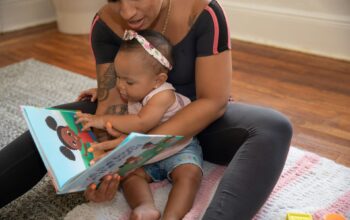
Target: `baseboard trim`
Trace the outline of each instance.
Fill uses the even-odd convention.
[[[308,53],[344,60],[350,60],[350,45],[349,41],[350,35],[350,16],[337,16],[333,15],[293,10],[282,8],[270,7],[253,5],[246,3],[238,3],[227,1],[221,3],[225,10],[230,24],[231,36],[236,39],[277,47],[295,50]]]

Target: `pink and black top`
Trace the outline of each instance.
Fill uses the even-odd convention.
[[[173,56],[175,65],[169,74],[168,82],[170,82],[175,88],[177,92],[193,100],[196,98],[195,83],[195,59],[198,57],[208,56],[222,52],[231,48],[230,43],[230,34],[225,15],[221,7],[216,0],[212,0],[201,13],[185,37],[180,42],[173,46]],[[122,38],[115,34],[97,15],[93,22],[91,33],[91,43],[96,62],[97,64],[112,63],[118,51],[122,41]]]

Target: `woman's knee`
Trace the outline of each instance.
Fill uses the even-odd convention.
[[[270,164],[274,164],[279,167],[282,163],[283,165],[289,151],[293,131],[292,129],[292,125],[289,119],[281,113],[272,109],[266,109],[262,111],[260,116],[256,118],[256,121],[254,127],[250,132],[249,137],[246,142],[245,148],[247,154],[252,154],[256,158],[262,160],[266,160],[267,156],[269,158]]]
[[[292,135],[292,126],[288,118],[278,111],[268,108],[240,103],[231,103],[228,107],[225,115],[212,124],[198,135],[203,151],[204,159],[215,163],[226,164],[230,162],[232,158],[242,146],[251,147],[263,146],[270,147],[274,151],[278,148],[285,152],[288,151]]]
[[[267,110],[270,112],[264,119],[264,123],[262,125],[263,133],[268,137],[280,140],[280,142],[281,142],[288,145],[288,148],[293,134],[293,130],[292,125],[290,121],[285,115],[280,112],[276,111],[272,109]]]

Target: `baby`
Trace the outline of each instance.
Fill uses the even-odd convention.
[[[175,113],[191,102],[188,98],[175,92],[174,86],[166,82],[168,78],[168,72],[172,69],[171,44],[161,34],[151,31],[145,31],[138,33],[129,30],[125,32],[124,40],[116,57],[114,63],[117,79],[117,85],[121,98],[128,102],[128,115],[94,115],[77,113],[77,123],[84,122],[83,130],[92,127],[104,129],[109,122],[115,130],[121,133],[140,132],[145,133],[172,117]],[[125,196],[132,210],[130,219],[159,219],[161,214],[156,208],[148,183],[167,179],[171,181],[173,185],[163,214],[162,219],[182,219],[191,208],[198,190],[202,176],[202,165],[203,161],[201,147],[195,137],[185,143],[178,144],[161,152],[146,165],[122,179],[122,185]]]

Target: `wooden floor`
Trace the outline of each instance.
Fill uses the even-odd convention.
[[[294,132],[292,145],[311,151],[350,167],[350,62],[343,61],[316,56],[233,40],[232,44],[233,70],[232,95],[236,100],[259,105],[271,107],[282,112],[289,117],[293,124]],[[1,35],[0,36],[0,67],[4,66],[30,58],[36,59],[86,76],[95,77],[95,67],[89,44],[89,36],[64,35],[58,32],[55,23]]]

